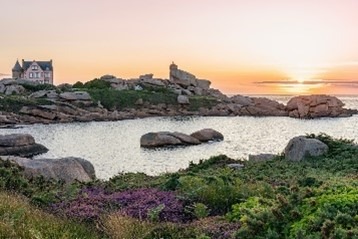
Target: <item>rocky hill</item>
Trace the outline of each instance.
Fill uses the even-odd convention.
[[[251,97],[240,95],[229,97],[216,89],[210,88],[211,82],[207,80],[199,79],[194,74],[178,69],[176,64],[170,65],[169,79],[162,79],[154,78],[152,74],[144,74],[135,79],[123,79],[110,75],[106,75],[94,80],[84,83],[78,82],[73,85],[63,84],[58,86],[37,84],[22,80],[4,79],[0,81],[0,124],[63,123],[81,121],[106,121],[157,116],[184,116],[188,115],[207,116],[286,116],[298,118],[335,117],[346,117],[358,112],[343,108],[344,104],[335,97],[323,95],[301,96],[291,99],[286,106],[271,99],[259,97]]]

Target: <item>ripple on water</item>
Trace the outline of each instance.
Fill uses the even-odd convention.
[[[201,159],[206,159],[213,155],[224,154],[234,158],[247,158],[248,154],[269,153],[281,153],[290,138],[300,135],[323,132],[333,136],[353,139],[358,143],[358,115],[348,118],[333,118],[310,120],[301,120],[284,117],[265,117],[261,118],[249,117],[184,117],[172,118],[164,117],[140,119],[111,122],[101,122],[43,125],[33,125],[18,129],[1,129],[1,134],[16,133],[28,133],[34,136],[37,142],[45,145],[50,151],[46,154],[37,157],[42,158],[54,158],[70,156],[82,157],[92,162],[95,167],[98,178],[106,179],[120,172],[142,172],[153,175],[165,172],[172,172],[187,167],[190,161],[197,162]],[[139,141],[143,134],[153,131],[177,131],[189,134],[202,128],[213,128],[223,133],[225,141],[182,148],[150,150],[140,148]]]

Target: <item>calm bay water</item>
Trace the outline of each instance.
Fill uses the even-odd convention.
[[[48,153],[37,157],[40,158],[56,158],[70,156],[82,157],[92,162],[95,167],[98,178],[106,179],[115,175],[119,172],[142,172],[153,175],[165,172],[171,172],[187,167],[190,161],[197,162],[201,159],[206,159],[213,155],[223,154],[239,159],[247,159],[248,154],[269,153],[280,153],[292,137],[306,134],[323,132],[335,137],[354,139],[358,144],[358,115],[348,118],[329,118],[310,120],[302,120],[285,117],[265,117],[261,118],[251,117],[179,117],[175,118],[163,117],[119,121],[115,122],[100,122],[25,126],[19,129],[1,129],[0,134],[19,133],[28,133],[34,136],[37,141],[50,149]],[[177,131],[189,134],[202,128],[212,128],[221,132],[226,137],[224,141],[195,146],[170,149],[149,150],[140,148],[139,142],[142,135],[152,131]],[[348,108],[358,108],[358,97],[340,97],[346,104]],[[289,97],[271,97],[285,103]]]

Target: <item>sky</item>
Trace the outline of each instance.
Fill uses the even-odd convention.
[[[55,84],[82,82],[88,81],[106,74],[111,74],[121,78],[135,78],[142,74],[151,73],[158,78],[168,78],[170,62],[174,61],[179,67],[194,74],[199,78],[207,79],[212,82],[212,87],[217,88],[226,93],[255,94],[306,94],[315,93],[338,94],[358,94],[358,0],[170,0],[1,0],[0,7],[0,78],[8,76],[16,60],[46,60],[53,59],[55,78]]]

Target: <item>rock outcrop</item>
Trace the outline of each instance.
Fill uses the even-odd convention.
[[[56,99],[60,96],[59,95],[55,90],[40,90],[35,92],[28,96],[31,98],[41,98]]]
[[[0,155],[11,155],[23,157],[30,157],[48,152],[48,149],[44,146],[40,144],[37,144],[32,136],[27,134],[11,134],[9,135],[0,135]]]
[[[0,93],[7,95],[20,94],[24,93],[25,92],[25,88],[21,85],[19,85],[17,81],[12,79],[2,79],[0,82]]]
[[[290,140],[284,151],[286,160],[296,161],[300,161],[306,157],[313,156],[318,156],[322,155],[328,151],[328,146],[319,140],[317,139],[308,138],[304,136],[299,136]]]
[[[310,95],[308,96],[301,96],[293,97],[287,104],[287,110],[290,117],[299,118],[308,118],[331,117],[340,117],[351,116],[351,114],[348,110],[343,108],[344,105],[343,102],[336,97],[332,96],[324,95]]]
[[[178,95],[177,100],[178,103],[183,105],[184,104],[190,104],[189,98],[187,96],[183,95]]]
[[[146,134],[141,137],[140,142],[141,147],[150,148],[173,146],[196,145],[200,144],[204,142],[213,141],[219,141],[223,140],[223,135],[215,130],[209,129],[205,129],[194,133],[194,136],[181,133],[177,132],[151,132]]]
[[[50,179],[59,180],[69,183],[76,181],[85,182],[91,181],[95,179],[95,171],[93,165],[88,161],[84,159],[72,157],[56,159],[31,159],[18,157],[8,156],[2,156],[0,160],[8,160],[18,165],[24,169],[24,175],[28,178],[33,178],[38,176],[42,176],[46,179]]]
[[[92,99],[88,92],[82,91],[75,91],[73,92],[65,92],[60,94],[59,97],[62,99],[69,101],[79,101],[77,100],[86,101],[91,101]]]

